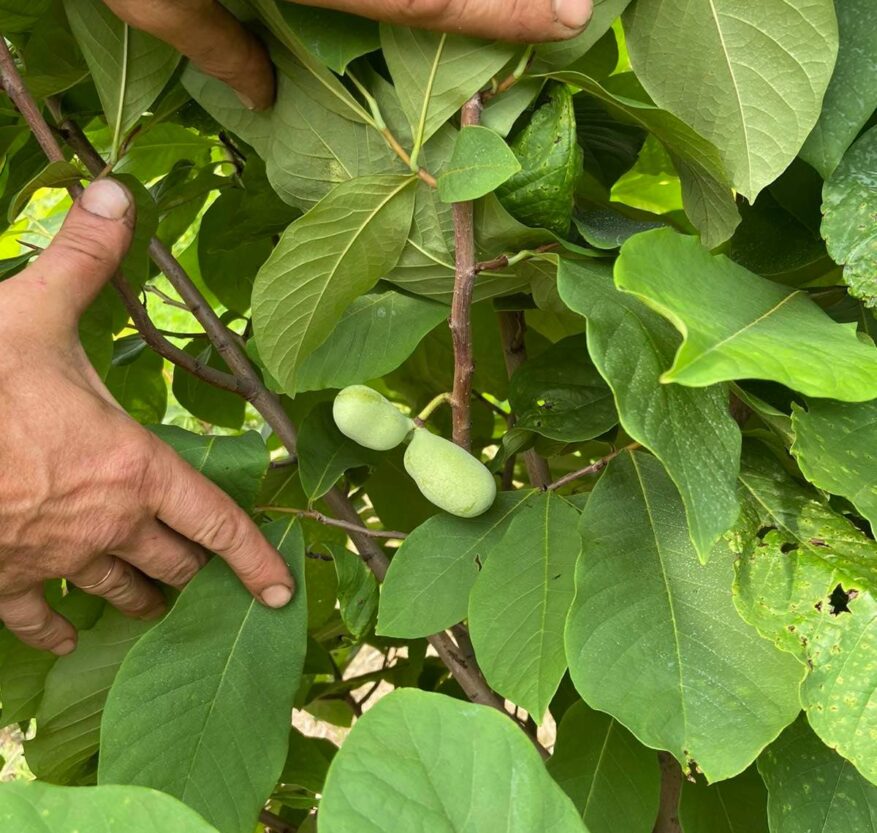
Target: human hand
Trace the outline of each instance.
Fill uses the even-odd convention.
[[[183,461],[167,446],[130,418],[113,399],[87,359],[77,333],[78,318],[117,269],[131,241],[134,211],[128,192],[114,180],[104,179],[90,185],[72,208],[62,228],[48,248],[20,274],[0,284],[0,604],[0,620],[25,643],[63,655],[75,649],[76,633],[71,624],[47,606],[41,583],[63,576],[85,591],[105,598],[125,614],[148,619],[164,612],[164,596],[150,578],[180,588],[194,576],[212,550],[226,560],[249,590],[266,605],[279,608],[290,600],[294,583],[284,562],[245,513],[227,495]]]
[[[242,26],[217,0],[103,0],[117,15],[134,27],[150,33],[172,45],[189,58],[203,71],[228,83],[246,105],[254,109],[265,109],[271,105],[275,95],[273,69],[266,50],[259,40]],[[566,39],[579,34],[591,16],[592,0],[306,0],[305,5],[334,9],[392,23],[503,40],[534,42]]]

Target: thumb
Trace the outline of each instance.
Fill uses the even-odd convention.
[[[135,216],[134,201],[128,190],[115,179],[103,178],[91,183],[75,201],[58,233],[33,264],[34,277],[46,286],[48,298],[62,305],[65,313],[78,319],[110,278],[116,273],[131,243]]]

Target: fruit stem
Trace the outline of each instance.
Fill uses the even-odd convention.
[[[452,397],[451,393],[445,392],[432,399],[418,415],[414,421],[420,428],[426,422],[435,410],[445,403],[450,403]]]

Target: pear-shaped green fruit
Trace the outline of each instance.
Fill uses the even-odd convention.
[[[455,444],[422,428],[416,428],[404,456],[404,465],[422,493],[432,503],[448,513],[462,517],[474,517],[482,514],[490,508],[496,498],[496,485],[493,475],[480,461]]]
[[[381,451],[392,449],[399,445],[414,428],[414,422],[402,413],[388,400],[378,392],[366,386],[360,385],[352,385],[341,390],[336,396],[333,406],[333,415],[336,425],[343,434],[366,448]]]

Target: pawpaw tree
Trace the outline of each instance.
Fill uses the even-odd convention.
[[[122,406],[249,510],[297,577],[297,598],[281,612],[256,605],[220,559],[209,562],[158,623],[134,622],[60,581],[47,596],[82,631],[78,650],[57,660],[0,633],[2,724],[25,732],[23,778],[0,787],[2,831],[433,833],[541,831],[606,833],[872,831],[877,807],[877,378],[877,120],[877,9],[871,0],[762,0],[758,3],[603,0],[584,34],[566,44],[518,45],[443,35],[260,0],[229,4],[268,45],[278,73],[275,106],[256,113],[157,39],[129,29],[97,0],[42,0],[26,6],[0,1],[4,98],[0,99],[0,276],[14,276],[53,235],[71,202],[65,188],[111,172],[134,194],[139,222],[122,274],[128,293],[106,289],[81,322],[81,338],[96,371]],[[61,148],[47,159],[46,135]]]

